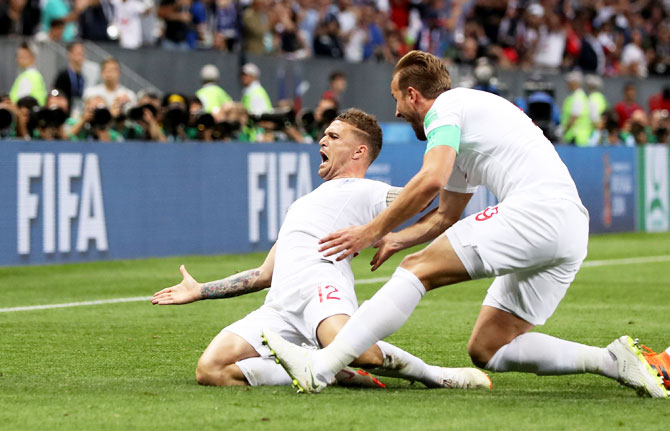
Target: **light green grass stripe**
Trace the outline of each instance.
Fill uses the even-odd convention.
[[[59,308],[65,308],[82,306],[99,305],[119,303],[136,302],[149,301],[153,298],[150,295],[143,297],[136,297],[118,298],[77,302],[28,306],[5,308],[0,308],[0,313],[5,312],[30,311]],[[588,261],[582,264],[582,268],[587,267],[594,267],[611,266],[665,262],[670,261],[670,255],[663,255],[661,256],[652,256],[632,258],[612,259]],[[373,278],[361,279],[355,282],[356,285],[362,285],[379,283],[388,281],[390,277],[377,277]]]

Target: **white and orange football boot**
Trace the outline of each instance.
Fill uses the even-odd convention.
[[[659,354],[655,352],[645,345],[641,345],[641,348],[644,349],[643,354],[646,361],[655,369],[659,376],[663,379],[663,383],[666,389],[670,390],[670,346],[664,351]]]

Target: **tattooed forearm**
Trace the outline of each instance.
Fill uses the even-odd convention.
[[[402,187],[392,187],[388,192],[386,198],[386,202],[387,206],[389,205],[395,200],[402,190]]]
[[[202,299],[208,299],[227,298],[255,292],[263,289],[266,286],[256,286],[257,282],[261,273],[260,269],[252,269],[231,276],[224,279],[209,282],[202,285],[201,290]]]

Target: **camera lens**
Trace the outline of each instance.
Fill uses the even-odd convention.
[[[93,120],[92,122],[94,126],[99,127],[104,127],[108,125],[111,121],[112,117],[110,111],[105,107],[99,107],[94,110],[93,116]]]
[[[6,129],[10,127],[14,120],[14,116],[13,116],[12,112],[7,109],[3,108],[0,108],[0,130],[2,130]]]

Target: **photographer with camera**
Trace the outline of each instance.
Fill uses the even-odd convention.
[[[313,142],[317,142],[322,138],[324,129],[338,116],[338,104],[334,99],[326,98],[322,98],[319,102],[316,108],[312,111],[306,110],[300,113],[298,122],[306,134]]]
[[[157,95],[149,92],[141,95],[137,105],[131,108],[126,111],[126,122],[121,132],[126,140],[141,140],[165,142],[167,139],[159,123],[160,99]]]
[[[280,101],[280,106],[272,111],[258,115],[252,115],[251,118],[255,124],[259,127],[262,132],[257,137],[255,142],[280,142],[291,141],[301,143],[313,143],[312,137],[299,129],[296,122],[296,115],[294,110],[291,106],[290,100],[283,103]]]
[[[70,109],[68,99],[64,93],[57,89],[53,89],[49,93],[44,107],[37,109],[33,109],[30,115],[28,125],[28,129],[32,131],[31,135],[33,139],[44,140],[67,140],[69,137],[66,131],[65,123],[69,116]]]
[[[31,139],[27,127],[30,112],[33,106],[38,106],[37,102],[31,95],[18,100],[24,105],[29,98],[32,107],[20,107],[12,102],[7,94],[0,96],[0,139],[17,138],[21,138],[27,140]]]
[[[189,136],[186,132],[187,124],[189,120],[189,111],[186,96],[176,93],[172,93],[165,96],[163,100],[162,119],[164,133],[168,141],[182,141],[189,140]]]
[[[106,104],[105,99],[101,96],[94,96],[86,99],[83,114],[77,123],[70,129],[70,138],[74,140],[93,140],[107,142],[117,141],[122,141],[124,137],[115,130],[111,128],[112,119],[112,115]]]

